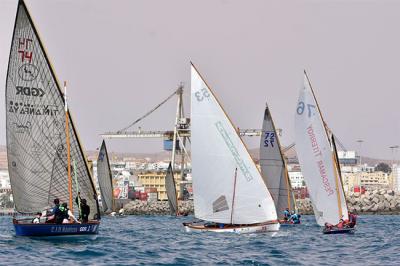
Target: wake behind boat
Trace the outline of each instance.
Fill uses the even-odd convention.
[[[6,89],[6,122],[8,166],[15,207],[19,213],[40,213],[57,201],[63,205],[56,204],[52,210],[53,219],[14,219],[13,223],[17,235],[28,236],[35,236],[97,234],[100,222],[100,218],[96,192],[82,147],[68,108],[66,97],[62,92],[53,69],[24,2],[19,0],[8,66]],[[80,222],[73,222],[74,209],[80,218]]]
[[[245,233],[268,232],[275,232],[279,230],[275,205],[266,185],[236,130],[219,103],[214,94],[192,64],[191,69],[191,99],[192,115],[191,142],[194,201],[195,217],[205,222],[184,223],[186,232],[200,231]]]

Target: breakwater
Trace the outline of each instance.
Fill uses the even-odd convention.
[[[374,190],[368,190],[363,194],[358,193],[350,192],[346,194],[346,199],[349,211],[358,214],[400,214],[400,193],[394,191],[389,189],[376,189]],[[307,199],[301,199],[296,201],[299,212],[303,214],[313,214],[312,206],[310,199],[306,198]]]
[[[135,200],[124,205],[125,214],[136,215],[169,215],[171,214],[169,206],[168,201],[158,201],[150,202]],[[179,214],[186,215],[193,214],[194,210],[193,201],[189,200],[190,201],[179,201]]]
[[[346,194],[346,199],[349,211],[358,214],[400,214],[400,193],[387,189],[378,189],[374,190],[367,190],[364,194],[349,192],[351,193]],[[169,206],[167,201],[161,201],[149,202],[136,200],[125,203],[124,207],[126,214],[135,215],[169,215],[170,211]],[[307,199],[298,199],[296,202],[300,214],[313,214],[313,211],[310,199],[306,198]],[[182,214],[193,214],[194,210],[193,201],[189,200],[187,201],[179,201],[179,212]]]

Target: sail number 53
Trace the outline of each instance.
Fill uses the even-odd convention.
[[[306,105],[307,107],[308,113],[308,117],[310,117],[315,114],[314,109],[315,111],[316,106],[311,104],[306,104],[303,102],[299,102],[297,109],[297,113],[298,115],[302,115],[304,112]]]
[[[195,95],[195,96],[198,102],[199,101],[203,101],[204,99],[209,97],[210,95],[210,94],[206,88],[205,88],[201,89],[202,90],[196,92]]]

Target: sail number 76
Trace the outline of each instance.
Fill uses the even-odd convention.
[[[307,106],[308,113],[308,117],[311,117],[315,113],[314,111],[316,107],[316,106],[311,104],[307,104],[307,105],[303,102],[299,102],[297,109],[297,114],[302,115],[304,112],[306,106]]]

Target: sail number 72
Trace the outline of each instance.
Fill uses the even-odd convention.
[[[306,105],[307,107],[308,113],[308,117],[310,117],[315,114],[314,109],[315,111],[316,106],[311,104],[306,104],[303,102],[299,102],[297,109],[297,113],[298,115],[302,115],[304,112]]]

